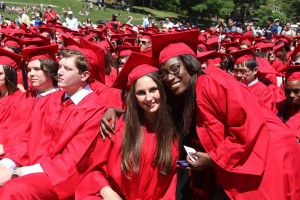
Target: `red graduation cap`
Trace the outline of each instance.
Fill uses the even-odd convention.
[[[214,50],[212,51],[207,51],[201,52],[197,52],[197,58],[198,60],[201,64],[208,61],[209,57],[214,53],[217,51]]]
[[[232,42],[228,43],[222,43],[221,46],[223,46],[226,50],[231,52],[234,51],[238,51],[239,49],[238,44],[240,43],[236,42]]]
[[[40,34],[44,33],[45,32],[49,33],[52,37],[53,35],[54,29],[53,28],[45,27],[41,27],[39,28],[38,29]]]
[[[277,74],[276,70],[275,70],[267,59],[268,58],[262,57],[257,57],[255,58],[258,64],[258,70],[260,73],[271,74]]]
[[[5,39],[3,40],[4,44],[4,46],[12,46],[17,48],[20,49],[22,48],[21,41],[21,39],[7,34],[5,34]]]
[[[251,47],[253,43],[254,39],[254,37],[252,36],[244,36],[240,38],[240,43],[243,44],[243,43],[247,45],[249,47]]]
[[[137,32],[132,29],[126,29],[122,32],[125,34],[130,34],[132,38],[133,37],[136,37],[137,36]]]
[[[207,40],[205,36],[201,34],[198,36],[198,42],[201,41],[206,41]]]
[[[5,28],[2,27],[0,30],[0,33],[7,34],[9,34],[13,32],[14,30],[15,29],[7,28],[9,27]]]
[[[197,44],[199,32],[199,30],[191,30],[187,31],[169,34],[163,34],[153,35],[152,38],[152,52],[153,58],[159,58],[159,64],[163,63],[169,59],[183,54],[188,54],[194,56],[196,59],[197,48],[198,44]]]
[[[64,43],[65,47],[68,48],[70,46],[75,46],[79,47],[80,45],[80,44],[69,36],[64,34],[62,36]]]
[[[232,55],[234,58],[234,64],[240,64],[246,61],[251,59],[255,59],[254,54],[254,48],[249,48],[241,50],[234,52],[233,52],[229,55]]]
[[[269,39],[273,42],[276,43],[278,41],[279,37],[278,35],[271,35],[273,36]]]
[[[300,65],[294,65],[292,61],[291,61],[285,66],[287,67],[280,71],[286,72],[285,75],[285,80],[288,81],[300,80]]]
[[[132,26],[128,24],[123,24],[119,27],[121,28],[132,29]]]
[[[140,34],[139,39],[146,39],[151,40],[152,35],[155,35],[153,33],[143,32],[141,33]]]
[[[273,49],[274,45],[274,44],[273,42],[261,41],[262,42],[257,42],[255,45],[256,49],[260,49],[262,52],[266,52]]]
[[[28,38],[27,39],[23,39],[22,38],[21,43],[26,46],[32,45],[39,46],[41,47],[42,46],[46,46],[50,45],[49,39],[48,41],[40,38]]]
[[[241,35],[235,35],[232,37],[232,41],[235,42],[240,42]]]
[[[131,52],[140,52],[140,47],[134,46],[130,46],[118,45],[118,47],[117,48],[119,57],[129,56],[133,53]]]
[[[226,55],[226,54],[215,51],[213,53],[208,56],[208,61],[207,59],[208,65],[216,64],[218,64],[222,63],[223,59]]]
[[[204,51],[208,51],[212,49],[205,41],[199,40],[198,41],[198,47],[201,47]]]
[[[6,65],[14,68],[15,69],[19,69],[21,66],[21,62],[22,58],[21,55],[16,54],[12,52],[6,50],[2,48],[0,48],[0,64],[2,65]]]
[[[114,41],[121,40],[122,39],[122,35],[120,34],[113,34],[112,36],[111,34],[110,41]]]
[[[40,38],[49,44],[51,43],[51,39],[47,37],[41,35],[37,33],[34,33],[33,31],[32,36],[35,38]]]
[[[282,36],[279,38],[279,41],[283,41],[285,44],[290,45],[292,43],[292,39],[284,35],[280,35]]]
[[[276,56],[279,52],[284,50],[284,43],[281,43],[273,47],[273,50],[274,52]]]
[[[136,45],[135,41],[136,43],[136,38],[124,38],[123,43],[123,45],[131,46],[135,46]]]
[[[64,34],[62,33],[66,33],[70,31],[71,30],[66,27],[59,25],[56,24],[54,27],[55,28],[55,32],[58,32]]]
[[[103,36],[103,31],[97,30],[91,30],[90,34],[96,37],[98,37],[102,38]]]
[[[252,30],[246,32],[242,35],[245,36],[252,36],[253,34]]]
[[[89,69],[91,73],[91,78],[93,78],[104,84],[105,84],[105,49],[93,43],[82,38],[80,41],[80,45],[85,49],[81,49],[81,48],[77,51],[80,51],[86,58],[88,62]]]
[[[292,70],[288,70],[286,74],[285,73],[285,77],[286,81],[289,81],[300,80],[300,69],[294,69]]]
[[[147,74],[152,72],[156,72],[158,71],[157,64],[156,60],[152,58],[139,53],[133,52],[127,61],[119,74],[113,84],[113,87],[116,88],[129,91],[131,87],[131,86],[138,78],[142,77]]]
[[[28,46],[28,47],[22,50],[22,56],[24,59],[28,59],[28,62],[31,62],[35,60],[46,59],[48,59],[56,61],[56,57],[55,56],[58,51],[58,45],[54,45],[39,47],[35,46],[31,45],[33,46]]]
[[[14,35],[21,36],[25,34],[27,34],[25,33],[27,32],[22,29],[14,29],[14,31],[10,34],[14,36]]]
[[[215,48],[219,41],[219,38],[217,37],[212,37],[212,38],[207,40],[207,44],[212,48],[210,49],[215,49]]]

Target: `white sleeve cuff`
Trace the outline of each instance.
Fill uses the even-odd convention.
[[[0,164],[4,165],[7,169],[14,167],[16,167],[16,166],[15,162],[10,159],[6,158],[3,158],[0,162]]]
[[[22,176],[25,175],[35,173],[44,172],[40,164],[34,164],[36,165],[21,167],[21,170]]]

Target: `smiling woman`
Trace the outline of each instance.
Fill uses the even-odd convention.
[[[181,97],[182,101],[176,103],[173,109],[175,114],[182,117],[180,121],[183,125],[182,138],[186,142],[192,144],[197,151],[198,160],[192,161],[188,155],[186,159],[192,170],[191,178],[193,199],[199,199],[207,197],[218,199],[253,199],[253,195],[259,199],[278,199],[283,200],[289,198],[300,199],[300,184],[294,182],[295,178],[300,176],[299,171],[300,166],[297,156],[300,149],[295,137],[289,129],[279,120],[275,114],[260,104],[247,88],[240,84],[230,75],[214,66],[205,74],[201,71],[200,63],[196,61],[196,47],[199,31],[186,31],[188,32],[152,36],[153,56],[158,58],[161,73],[172,71],[172,66],[180,65],[180,72],[167,75],[163,82],[172,94],[171,102]],[[285,185],[290,182],[296,183],[287,189]],[[290,165],[294,169],[286,169],[287,163],[295,163]],[[250,59],[244,53],[243,61]],[[202,186],[210,183],[209,187]],[[285,157],[286,153],[291,157]]]
[[[114,83],[113,87],[128,91],[126,100],[127,106],[126,113],[117,120],[116,133],[112,139],[114,142],[109,158],[107,166],[86,176],[78,188],[76,194],[76,199],[82,199],[87,196],[100,194],[103,199],[135,199],[175,199],[176,180],[176,163],[178,156],[176,133],[170,115],[162,83],[157,73],[156,62],[150,58],[138,53],[132,53],[119,75]],[[100,172],[105,170],[109,178]],[[99,187],[89,187],[96,184]]]

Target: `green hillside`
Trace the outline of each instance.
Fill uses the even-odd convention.
[[[137,24],[142,24],[143,17],[146,17],[146,12],[151,12],[156,19],[164,18],[168,16],[174,18],[178,18],[177,14],[169,12],[161,11],[151,9],[142,7],[134,7],[132,12],[127,12],[125,7],[121,8],[121,6],[114,5],[110,4],[107,4],[107,8],[103,11],[98,10],[98,6],[93,4],[93,11],[87,16],[78,15],[80,11],[85,10],[89,3],[83,2],[80,0],[22,0],[15,0],[11,1],[4,1],[8,7],[17,6],[15,7],[24,6],[41,6],[41,2],[45,8],[47,5],[52,4],[55,9],[59,15],[62,15],[61,11],[68,8],[70,6],[75,16],[82,22],[86,21],[87,17],[91,17],[94,22],[101,20],[110,20],[112,14],[117,13],[122,15],[118,18],[122,23],[126,22],[129,15],[134,17],[134,24],[139,25]],[[8,18],[12,20],[17,18],[17,11],[12,14],[5,13],[7,12],[0,11],[3,16]],[[28,11],[27,13],[29,16],[32,11]]]

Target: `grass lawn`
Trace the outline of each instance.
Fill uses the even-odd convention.
[[[54,8],[57,12],[57,13],[61,15],[61,11],[68,8],[70,6],[75,16],[79,18],[79,21],[83,22],[86,21],[87,17],[91,17],[94,22],[101,20],[110,20],[112,14],[117,13],[121,14],[118,20],[122,23],[126,22],[128,15],[133,16],[134,20],[134,24],[137,25],[142,24],[143,18],[147,16],[146,13],[151,12],[156,19],[164,18],[168,16],[174,18],[178,18],[177,14],[170,12],[161,11],[143,7],[134,7],[132,12],[128,13],[125,9],[123,10],[119,10],[110,5],[103,11],[97,10],[97,6],[93,4],[93,11],[89,12],[89,16],[83,16],[79,15],[79,11],[80,11],[86,8],[87,3],[80,0],[17,0],[7,1],[3,0],[9,7],[14,6],[19,7],[17,6],[34,5],[39,5],[42,3],[45,8],[50,4],[54,6]],[[1,14],[5,17],[10,18],[12,20],[17,18],[17,13],[15,12],[11,15],[7,13],[3,12]],[[33,11],[29,11],[25,14],[29,15]]]

